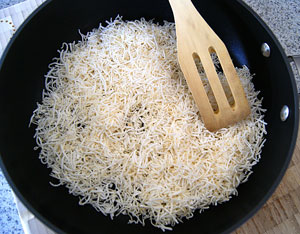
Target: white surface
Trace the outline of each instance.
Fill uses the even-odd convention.
[[[23,2],[22,2],[13,6],[3,9],[0,10],[0,56],[1,56],[6,46],[13,34],[16,30],[22,23],[40,4],[46,0],[28,0]]]
[[[24,231],[25,234],[54,234],[56,233],[52,231],[48,228],[42,223],[30,212],[28,210],[19,200],[16,196],[14,196],[16,205],[17,205],[18,210],[21,221]]]

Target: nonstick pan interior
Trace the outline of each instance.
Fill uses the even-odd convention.
[[[126,20],[134,20],[143,17],[149,20],[153,18],[155,22],[174,21],[171,9],[167,0],[140,1],[136,0],[127,1],[115,0],[106,1],[90,0],[80,1],[52,0],[45,3],[34,14],[30,16],[13,37],[1,60],[0,77],[0,106],[1,110],[0,121],[1,125],[0,140],[1,165],[6,177],[14,191],[24,204],[39,218],[49,226],[58,232],[77,233],[155,233],[162,232],[148,223],[144,226],[132,224],[127,224],[128,218],[124,216],[119,216],[112,221],[109,217],[104,216],[89,205],[78,206],[78,198],[69,194],[67,189],[63,187],[52,187],[48,181],[58,182],[49,176],[50,170],[38,160],[38,151],[33,150],[35,145],[34,132],[34,126],[28,127],[29,121],[37,102],[41,101],[44,78],[52,58],[58,56],[57,51],[63,42],[69,42],[80,40],[78,29],[84,34],[98,26],[101,21],[105,26],[105,21],[120,15]],[[263,98],[263,107],[267,109],[265,120],[267,124],[267,140],[263,149],[260,162],[254,168],[254,172],[247,183],[238,186],[238,196],[234,196],[230,201],[218,206],[214,206],[200,214],[196,211],[193,218],[175,226],[172,233],[219,233],[232,231],[256,212],[270,196],[280,181],[287,167],[292,155],[297,135],[298,123],[298,104],[296,88],[290,69],[282,49],[273,35],[255,14],[239,1],[225,0],[193,1],[198,10],[227,46],[236,66],[247,65],[255,75],[254,82],[256,89],[260,90]],[[280,111],[283,105],[288,105],[290,112],[289,118],[283,123],[280,119]],[[261,54],[260,47],[266,41],[271,48],[271,55],[268,59]]]

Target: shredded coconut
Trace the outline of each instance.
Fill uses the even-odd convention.
[[[251,106],[251,114],[247,119],[236,124],[213,133],[205,128],[177,61],[175,23],[164,22],[163,26],[144,19],[124,22],[120,16],[106,23],[107,27],[101,26],[86,35],[82,35],[82,40],[76,43],[64,43],[59,55],[49,67],[49,71],[46,77],[42,103],[37,105],[30,122],[36,124],[36,149],[40,149],[40,161],[52,169],[51,176],[59,180],[59,185],[65,185],[71,194],[79,196],[81,205],[90,204],[97,210],[112,218],[117,215],[124,214],[130,216],[130,222],[143,224],[147,218],[156,227],[167,230],[185,218],[191,218],[196,209],[202,211],[230,199],[232,195],[237,195],[237,186],[248,179],[252,168],[259,160],[266,132],[263,117],[262,100],[258,99],[259,92],[255,91],[250,72],[246,67],[236,68]],[[199,70],[209,94],[211,92],[205,80],[205,75],[200,66]]]

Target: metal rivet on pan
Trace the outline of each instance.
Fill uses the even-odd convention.
[[[270,56],[270,51],[271,53],[269,45],[267,43],[263,43],[261,46],[261,51],[263,55],[263,56],[268,57]]]
[[[287,117],[288,119],[289,114],[289,110],[288,106],[284,105],[281,110],[280,113],[280,117],[281,121],[286,121]]]

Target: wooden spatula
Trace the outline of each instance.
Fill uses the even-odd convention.
[[[237,122],[247,117],[250,113],[250,107],[242,86],[225,45],[201,16],[195,8],[190,0],[169,0],[174,15],[176,28],[178,57],[179,63],[194,99],[207,129],[211,131],[215,131],[222,128]],[[199,56],[213,93],[218,106],[218,110],[214,111],[211,105],[197,69],[194,59],[195,56]],[[218,57],[231,91],[234,101],[233,105],[230,105],[223,88],[210,55],[214,51]]]

